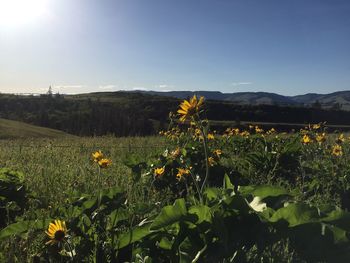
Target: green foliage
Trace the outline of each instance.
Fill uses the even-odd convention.
[[[306,130],[307,134],[313,139],[314,143],[303,143],[303,133],[289,135],[261,133],[250,130],[250,135],[242,134],[223,136],[213,133],[214,139],[207,140],[205,145],[203,138],[209,131],[199,132],[192,128],[186,133],[177,129],[166,135],[173,141],[167,142],[158,137],[134,138],[91,138],[63,140],[58,142],[68,144],[69,148],[54,148],[58,141],[26,141],[32,148],[17,147],[19,142],[0,142],[2,149],[0,161],[2,165],[23,170],[26,176],[6,171],[7,189],[29,189],[36,194],[28,210],[22,208],[0,231],[0,258],[24,258],[30,261],[33,257],[39,262],[57,261],[96,262],[323,262],[349,262],[350,215],[346,206],[346,197],[350,187],[348,179],[349,165],[349,146],[347,141],[340,143],[337,135],[327,135],[327,141],[314,142],[320,131]],[[56,219],[65,220],[69,233],[60,245],[48,246],[44,244],[49,238],[44,234],[50,222]],[[91,152],[101,149],[113,162],[111,166],[102,170],[90,159]],[[331,153],[335,141],[342,146],[342,155],[337,156]],[[179,169],[189,169],[189,173],[178,177]],[[167,150],[146,147],[157,144]],[[156,174],[156,168],[164,168],[164,173]],[[208,181],[204,183],[208,169],[209,173]],[[17,201],[22,205],[28,201]]]
[[[27,206],[28,204],[28,197],[26,189],[24,185],[24,177],[22,173],[17,172],[4,168],[0,168],[0,229],[14,220],[15,216],[20,215]]]

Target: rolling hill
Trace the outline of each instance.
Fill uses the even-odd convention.
[[[138,93],[170,97],[174,97],[180,99],[184,99],[192,96],[196,94],[210,100],[228,101],[242,105],[280,105],[282,106],[289,105],[310,106],[317,103],[323,108],[339,107],[344,110],[350,110],[350,91],[340,91],[327,94],[308,93],[308,94],[293,96],[284,96],[276,93],[260,92],[247,92],[225,93],[214,91],[171,91],[167,92],[147,91],[133,91]]]
[[[74,136],[69,134],[62,131],[33,125],[17,121],[5,119],[0,118],[0,139],[10,139],[33,138],[56,138],[67,137]]]

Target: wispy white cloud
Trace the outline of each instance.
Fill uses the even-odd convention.
[[[251,85],[254,83],[250,82],[235,82],[231,83],[231,86],[236,86],[247,85]]]

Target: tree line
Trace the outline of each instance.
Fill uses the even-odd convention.
[[[170,111],[176,112],[180,100],[177,99],[143,94],[122,92],[114,92],[114,93],[67,96],[56,94],[49,94],[38,96],[25,96],[0,94],[0,117],[29,123],[41,126],[57,129],[80,136],[96,136],[110,134],[118,136],[138,136],[155,134],[161,129],[166,129],[169,120],[168,115]],[[210,120],[241,121],[285,123],[316,123],[325,121],[329,124],[350,125],[350,116],[349,112],[338,109],[325,110],[318,107],[311,107],[267,105],[238,105],[230,102],[216,101],[207,101],[204,115]]]

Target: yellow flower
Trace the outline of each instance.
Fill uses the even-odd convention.
[[[320,144],[326,141],[326,133],[318,134],[317,132],[316,137],[316,141]]]
[[[202,134],[200,129],[198,128],[196,128],[195,131],[195,136],[197,136],[198,137],[202,135],[200,134]]]
[[[217,149],[213,151],[213,154],[218,158],[220,158],[221,154],[222,156],[222,151],[219,149]]]
[[[181,152],[179,147],[176,148],[176,149],[171,152],[171,156],[174,160],[175,159],[179,156]]]
[[[238,135],[240,133],[240,129],[238,128],[234,128],[233,130],[232,128],[232,133],[233,131],[234,135]]]
[[[340,134],[336,140],[336,143],[339,144],[343,143],[345,140],[344,134],[342,134],[344,133]]]
[[[337,144],[335,146],[334,144],[332,151],[332,155],[337,156],[341,156],[343,155],[342,146]]]
[[[67,230],[66,226],[65,221],[55,220],[54,223],[50,223],[47,231],[44,232],[48,235],[48,237],[51,239],[47,242],[46,243],[47,245],[50,244],[52,245],[60,242],[63,241],[67,234]]]
[[[316,130],[320,128],[322,126],[319,124],[313,124],[312,129]]]
[[[197,113],[198,113],[204,102],[204,97],[200,97],[199,100],[197,98],[195,94],[188,102],[188,100],[184,100],[180,105],[180,109],[177,111],[180,115],[180,121],[183,122],[187,119],[189,119],[195,115]]]
[[[306,134],[303,136],[302,143],[305,144],[309,144],[313,142],[311,138],[311,137]]]
[[[98,166],[99,164],[100,168],[106,168],[112,164],[112,161],[109,159],[103,158],[105,159],[102,159],[98,161]]]
[[[156,168],[154,171],[154,175],[157,177],[159,177],[163,175],[165,171],[165,168],[163,167],[159,167],[161,168]]]
[[[264,130],[257,126],[255,126],[255,132],[258,133],[263,133],[264,131]]]
[[[184,175],[188,175],[190,174],[190,170],[189,169],[177,168],[178,172],[176,175],[177,179],[180,180],[182,179]]]
[[[244,131],[239,134],[243,137],[248,137],[250,134],[248,131]]]
[[[211,166],[211,167],[215,165],[216,163],[213,157],[209,157],[208,160],[209,166]]]
[[[270,134],[268,135],[276,133],[276,130],[273,128],[271,128],[268,132],[267,130],[267,134]]]
[[[208,140],[214,140],[215,139],[214,134],[210,133],[209,132],[207,136]]]
[[[102,159],[103,159],[104,156],[102,152],[100,150],[98,151],[94,152],[96,153],[92,153],[92,157],[94,161],[94,162],[98,162]]]

